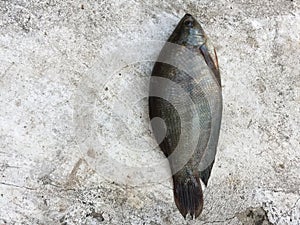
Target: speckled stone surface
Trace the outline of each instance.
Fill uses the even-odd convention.
[[[144,1],[131,0],[107,1],[59,1],[53,0],[31,1],[14,0],[0,2],[0,224],[152,224],[242,224],[258,222],[262,224],[300,225],[300,128],[300,9],[298,0],[274,1],[210,1],[206,0]],[[223,84],[224,110],[218,153],[209,184],[205,191],[205,204],[203,214],[195,221],[183,220],[173,201],[172,184],[169,178],[156,182],[137,184],[132,176],[123,176],[123,166],[145,168],[149,165],[162,159],[163,155],[155,145],[149,126],[146,97],[149,77],[154,62],[138,62],[125,66],[117,59],[129,53],[154,56],[158,53],[152,45],[139,47],[138,43],[147,43],[151,40],[165,41],[185,12],[191,13],[201,23],[217,49]],[[96,166],[111,162],[102,156],[106,152],[116,163],[104,168]],[[114,69],[109,73],[105,70],[112,64]],[[162,173],[168,173],[168,168],[162,168]]]

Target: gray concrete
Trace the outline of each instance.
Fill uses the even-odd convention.
[[[299,225],[300,221],[300,146],[300,80],[300,10],[298,1],[258,1],[199,1],[193,0],[155,1],[61,1],[53,0],[31,1],[14,0],[0,2],[0,183],[0,224],[234,224],[251,224],[258,221],[262,224]],[[201,217],[194,221],[184,221],[173,202],[171,179],[160,180],[149,185],[136,184],[133,177],[114,172],[114,167],[101,171],[97,166],[106,161],[101,152],[107,152],[121,165],[138,166],[142,167],[163,158],[150,133],[145,96],[147,92],[147,83],[153,63],[138,63],[121,68],[110,74],[100,73],[112,63],[120,63],[113,58],[125,53],[126,49],[119,47],[123,43],[139,43],[146,40],[165,40],[186,11],[193,14],[201,23],[215,45],[218,53],[223,83],[224,103],[224,113],[217,159],[208,186],[205,191],[205,208]],[[144,46],[139,54],[152,54],[153,48]]]

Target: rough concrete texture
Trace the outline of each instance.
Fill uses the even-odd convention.
[[[238,1],[230,0],[213,1],[207,0],[139,1],[135,0],[103,1],[14,0],[0,2],[0,176],[0,224],[211,224],[259,224],[300,225],[300,219],[300,107],[300,15],[299,2],[295,0]],[[158,148],[146,151],[153,143],[148,121],[146,100],[139,97],[147,94],[147,83],[153,63],[139,63],[125,67],[114,73],[103,75],[100,83],[89,79],[94,68],[105,67],[106,56],[112,51],[116,52],[121,41],[135,43],[146,40],[158,40],[165,41],[186,11],[193,14],[201,23],[215,45],[218,53],[223,83],[224,111],[220,140],[216,161],[209,184],[205,191],[205,206],[202,216],[195,221],[183,220],[173,201],[172,184],[169,178],[150,185],[134,185],[129,178],[121,183],[105,171],[101,172],[90,165],[89,158],[96,159],[101,152],[111,152],[122,165],[146,164],[163,157]],[[97,136],[100,148],[96,150],[90,146],[83,146],[83,137],[88,137],[91,132]],[[117,115],[111,112],[111,101],[122,107]],[[124,146],[130,149],[133,145],[142,151],[120,151]],[[82,105],[88,106],[84,110],[92,109],[84,116],[78,108]],[[124,48],[117,53],[124,54]],[[92,86],[93,81],[98,87]]]

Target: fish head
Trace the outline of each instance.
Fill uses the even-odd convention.
[[[202,27],[201,26],[193,16],[189,14],[185,14],[185,15],[181,20],[175,29],[168,41],[174,43],[188,47],[198,47],[206,43],[207,37]]]

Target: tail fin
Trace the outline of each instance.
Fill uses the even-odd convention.
[[[201,214],[203,207],[203,194],[199,178],[200,177],[191,175],[188,177],[175,176],[177,175],[173,176],[174,190],[174,196],[176,205],[183,217],[185,218],[188,213],[190,214],[192,218],[196,218]]]

